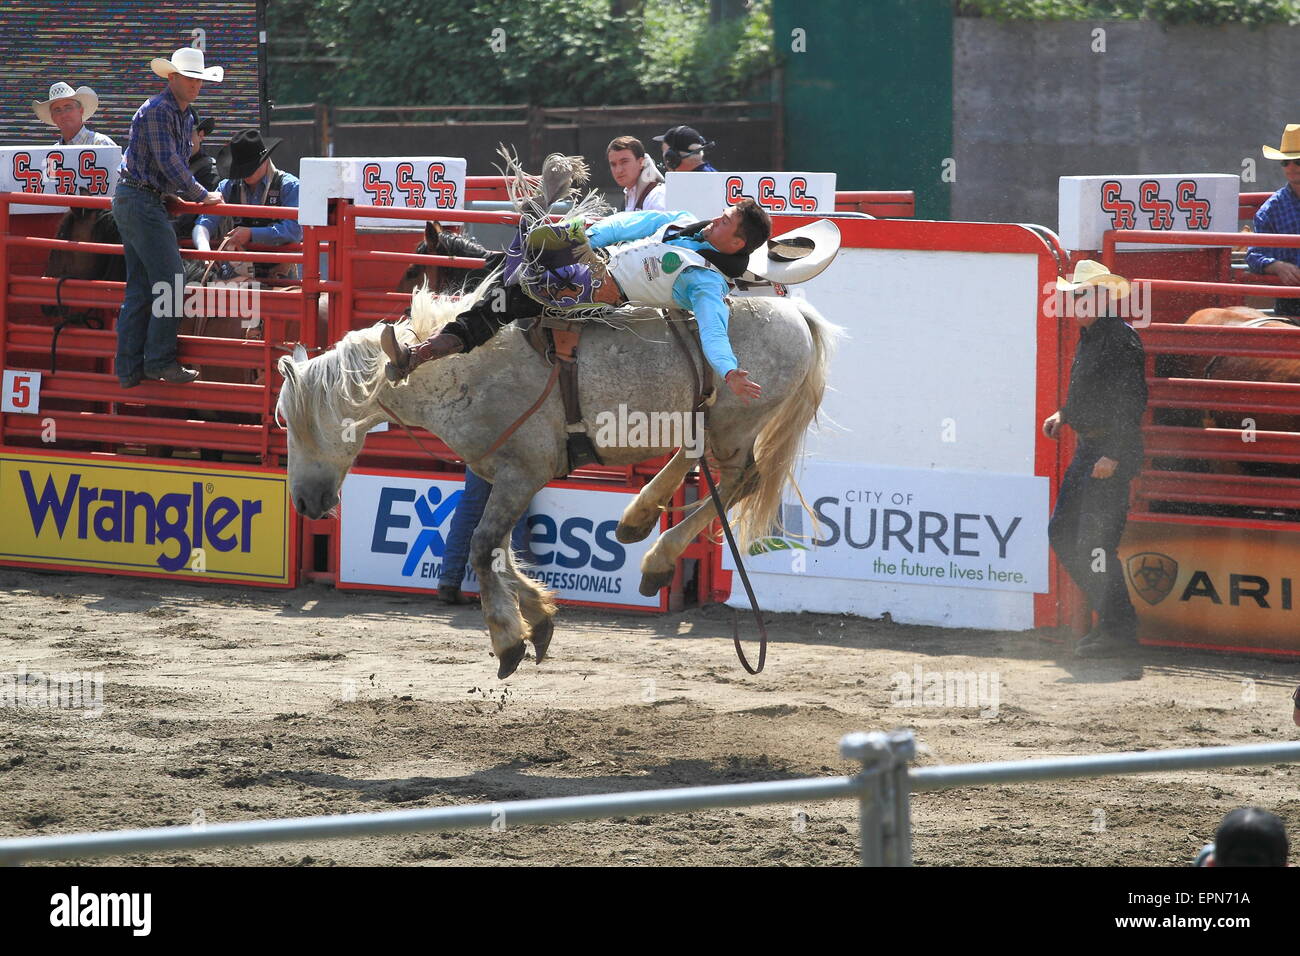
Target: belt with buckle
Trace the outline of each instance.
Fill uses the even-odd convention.
[[[148,184],[124,176],[119,177],[119,184],[124,184],[130,187],[152,193],[161,198],[164,198],[164,193],[160,190]]]

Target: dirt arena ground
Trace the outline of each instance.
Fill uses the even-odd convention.
[[[9,706],[0,709],[0,835],[9,836],[190,823],[197,812],[214,822],[836,774],[854,769],[837,756],[837,741],[847,731],[912,726],[923,746],[921,765],[1296,739],[1288,697],[1300,670],[1295,663],[1152,649],[1131,662],[1073,661],[1053,635],[941,630],[825,615],[773,615],[768,670],[754,679],[741,672],[730,646],[730,611],[715,607],[657,617],[563,608],[550,659],[538,669],[529,659],[509,681],[498,682],[477,607],[447,608],[413,596],[342,593],[318,585],[287,593],[220,587],[177,588],[163,581],[0,570],[0,672],[101,671],[105,679],[103,715]],[[1233,806],[1262,804],[1300,825],[1300,768],[1265,767],[923,793],[914,798],[914,859],[921,865],[1186,865]],[[856,861],[856,807],[842,802],[451,834],[223,849],[126,860],[133,863],[318,865],[555,864],[849,865]],[[896,707],[894,673],[973,670],[999,682],[996,717],[975,707]]]

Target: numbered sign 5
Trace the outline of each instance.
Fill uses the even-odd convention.
[[[5,369],[3,373],[3,394],[0,398],[0,412],[24,414],[39,414],[41,375],[39,371]]]

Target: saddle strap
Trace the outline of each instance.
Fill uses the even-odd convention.
[[[550,333],[554,348],[554,357],[559,368],[559,379],[566,420],[566,433],[586,433],[586,427],[582,420],[577,374],[577,349],[580,333],[568,329],[550,328]]]
[[[704,355],[697,321],[679,310],[669,310],[667,321],[668,328],[685,357],[692,374],[694,393],[691,412],[704,412],[706,428],[708,424],[708,410],[714,398],[713,371]],[[680,328],[683,324],[691,333],[696,347],[700,355],[702,368],[697,368],[694,354],[688,345]]]

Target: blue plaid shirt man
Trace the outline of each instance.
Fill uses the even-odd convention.
[[[181,47],[168,61],[156,57],[150,65],[154,73],[166,80],[168,87],[148,100],[134,115],[111,208],[122,239],[126,270],[126,289],[115,327],[117,343],[115,370],[122,388],[133,388],[147,378],[182,384],[194,381],[200,373],[179,363],[177,335],[180,317],[174,304],[183,297],[184,267],[164,197],[175,195],[193,202],[219,202],[220,194],[211,193],[192,175],[189,165],[196,116],[190,105],[198,96],[204,82],[220,82],[225,72],[219,67],[206,68],[202,50]]]
[[[1300,234],[1300,198],[1289,183],[1272,195],[1261,205],[1254,218],[1253,226],[1255,233],[1290,234]],[[1284,248],[1252,247],[1247,250],[1246,261],[1249,270],[1253,273],[1265,273],[1277,261],[1300,267],[1300,248]],[[1274,312],[1281,315],[1300,315],[1300,298],[1280,298],[1275,300]]]
[[[209,193],[190,173],[188,160],[192,152],[191,139],[195,123],[193,108],[182,109],[170,89],[165,89],[144,103],[132,119],[127,147],[119,173],[136,182],[147,185],[165,194],[175,194],[190,201],[201,201]]]

